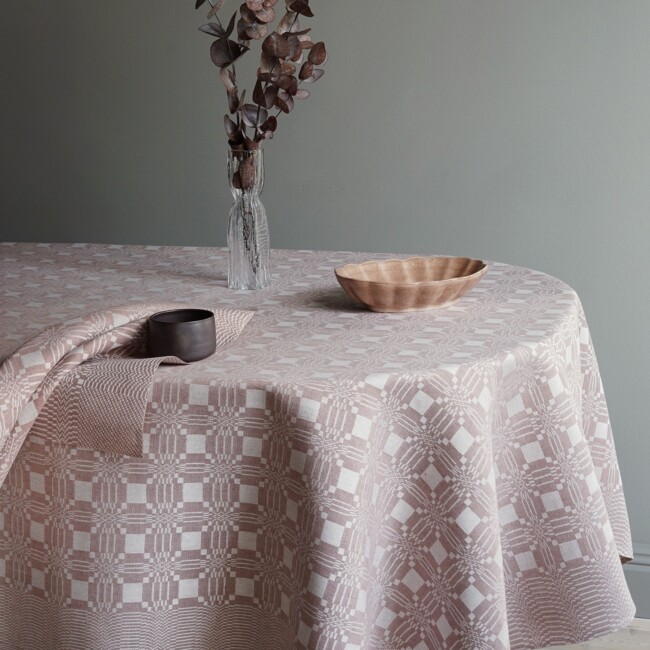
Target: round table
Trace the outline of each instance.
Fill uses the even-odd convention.
[[[121,304],[170,302],[256,311],[238,339],[214,356],[189,366],[161,366],[149,394],[140,458],[66,445],[51,422],[39,417],[0,491],[0,638],[31,650],[125,648],[199,650],[273,649],[392,650],[532,648],[585,641],[625,626],[635,613],[620,563],[632,555],[628,521],[603,390],[586,321],[577,294],[559,280],[531,270],[493,263],[480,283],[454,307],[424,312],[385,315],[366,311],[346,297],[334,279],[333,268],[378,255],[303,251],[273,251],[274,286],[256,293],[226,289],[227,250],[203,248],[12,244],[0,246],[0,273],[12,281],[1,286],[0,359],[38,330],[65,319]]]

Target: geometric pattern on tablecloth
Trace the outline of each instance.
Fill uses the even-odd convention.
[[[185,363],[176,357],[146,358],[146,328],[141,326],[135,339],[123,347],[114,350],[107,356],[93,358],[69,370],[58,382],[48,401],[44,404],[34,425],[38,430],[45,430],[59,444],[80,447],[138,457],[142,456],[142,434],[147,401],[155,371],[161,363],[177,365]],[[215,317],[216,337],[216,353],[220,353],[237,338],[255,312],[229,309],[224,310],[212,309]],[[160,306],[150,305],[148,311],[158,311]]]
[[[183,364],[178,358],[128,358],[128,356],[146,354],[146,318],[156,312],[179,306],[166,304],[134,304],[87,314],[48,328],[19,347],[0,364],[0,442],[0,487],[3,482],[25,438],[57,387],[60,391],[44,414],[44,427],[52,422],[59,440],[70,439],[73,444],[85,444],[99,450],[114,450],[126,455],[140,455],[142,425],[147,397],[154,372],[161,363]],[[254,312],[237,310],[212,310],[215,316],[216,349],[220,350],[235,340]],[[114,428],[118,428],[120,440],[107,440]]]
[[[320,279],[343,255],[284,252],[276,262],[280,277],[271,291],[255,294],[258,314],[242,337],[215,361],[158,371],[147,409],[141,460],[85,448],[63,447],[48,427],[35,426],[0,492],[0,604],[21,600],[23,616],[0,621],[7,638],[30,638],[32,648],[382,648],[528,648],[584,640],[623,625],[634,613],[617,557],[631,555],[627,517],[600,376],[580,304],[574,293],[556,280],[522,269],[493,265],[482,283],[454,308],[408,318],[355,311]],[[224,291],[219,298],[237,307],[253,307],[251,294]],[[116,250],[127,259],[147,255],[142,247]],[[81,260],[105,249],[81,248]],[[56,630],[46,644],[46,627]]]

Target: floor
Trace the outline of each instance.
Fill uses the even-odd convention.
[[[567,646],[554,646],[552,650],[577,650],[581,649],[594,650],[625,650],[640,649],[644,648],[650,650],[650,619],[634,619],[634,621],[625,629],[597,640],[582,644]]]

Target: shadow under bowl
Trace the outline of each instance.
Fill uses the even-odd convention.
[[[212,355],[216,349],[216,335],[214,314],[208,310],[187,308],[160,312],[153,314],[148,321],[148,350],[150,355],[155,357],[168,356],[175,356],[186,362],[198,361]]]

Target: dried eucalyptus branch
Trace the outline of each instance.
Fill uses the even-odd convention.
[[[197,10],[207,2],[210,7],[207,17],[210,22],[200,27],[201,31],[215,38],[210,49],[211,60],[219,69],[219,76],[227,92],[229,112],[223,119],[230,147],[235,151],[256,150],[264,141],[273,137],[278,125],[278,115],[292,112],[296,99],[304,100],[311,94],[300,85],[312,83],[323,77],[324,71],[320,66],[326,63],[328,54],[324,42],[313,43],[309,35],[311,28],[301,29],[300,17],[314,17],[308,0],[285,0],[286,11],[273,31],[268,31],[276,16],[275,7],[279,0],[246,0],[233,14],[225,27],[218,15],[226,0],[196,0]],[[246,103],[246,91],[239,91],[234,63],[248,51],[252,40],[262,40],[260,64],[252,96],[252,103]],[[275,116],[268,113],[274,108],[278,109]],[[236,39],[232,38],[236,29]]]

